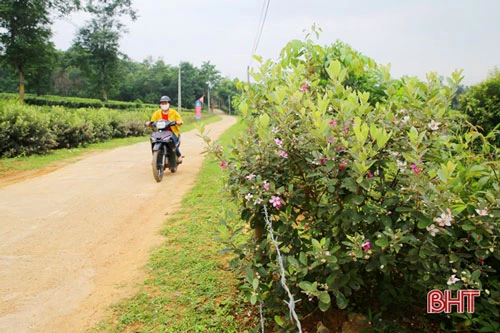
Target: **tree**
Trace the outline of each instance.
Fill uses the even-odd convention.
[[[233,97],[238,96],[239,92],[237,88],[238,79],[230,80],[226,78],[222,78],[220,82],[215,90],[214,96],[216,97],[221,108],[229,108],[229,107],[233,108],[231,104],[231,106],[228,105],[231,103]]]
[[[211,107],[211,98],[210,91],[216,87],[220,81],[221,78],[220,71],[216,70],[214,65],[213,65],[208,61],[202,64],[200,71],[200,79],[204,82],[208,92],[208,106]]]
[[[46,54],[47,47],[51,33],[50,29],[49,10],[51,3],[41,0],[3,0],[0,6],[0,29],[0,48],[0,57],[4,58],[8,63],[14,67],[19,76],[19,96],[21,101],[24,101],[25,78],[30,70],[36,71],[36,66],[33,66],[41,53]]]
[[[65,15],[77,10],[85,8],[90,11],[92,7],[92,0],[84,2],[77,0],[1,0],[0,5],[0,57],[13,67],[19,76],[19,93],[21,101],[24,100],[24,90],[27,76],[40,77],[41,72],[47,69],[47,63],[53,60],[50,56],[53,52],[53,46],[48,42],[51,35],[50,25],[52,24],[51,15]],[[119,7],[124,3],[130,6],[129,0],[116,0],[103,6],[107,8]],[[40,87],[39,83],[34,82]]]
[[[491,135],[495,135],[494,130],[499,129],[500,119],[500,70],[497,68],[490,72],[488,78],[484,81],[471,87],[469,91],[461,96],[460,100],[460,109],[466,112],[470,118],[471,122],[475,125],[480,127],[484,134],[491,133]],[[500,146],[500,135],[497,135],[495,141],[497,146]]]
[[[101,93],[104,101],[108,100],[108,92],[115,86],[119,79],[118,75],[119,63],[119,40],[122,33],[126,32],[124,26],[117,18],[123,15],[128,15],[132,20],[136,19],[135,12],[131,7],[131,0],[117,0],[110,2],[88,3],[86,10],[94,16],[83,28],[81,28],[78,32],[74,43],[75,47],[81,50],[83,55],[82,60],[84,70],[95,89]]]

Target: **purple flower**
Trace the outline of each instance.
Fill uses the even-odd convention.
[[[301,88],[302,91],[306,91],[308,87],[306,84],[303,84]]]

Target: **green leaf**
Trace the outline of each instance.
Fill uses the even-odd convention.
[[[292,266],[298,267],[300,266],[299,263],[296,258],[292,257],[293,256],[288,256],[287,258],[289,262]]]
[[[341,309],[345,309],[347,307],[348,303],[348,301],[342,292],[338,291],[334,292],[336,298],[336,302],[337,306]]]
[[[389,244],[388,240],[385,237],[378,239],[374,243],[382,248],[384,248],[389,245]]]
[[[474,281],[478,281],[481,274],[481,271],[479,270],[475,270],[472,274],[471,276]]]
[[[275,315],[274,318],[274,320],[276,323],[277,324],[281,327],[285,326],[284,325],[284,323],[281,317],[277,315]]]
[[[318,297],[321,303],[322,302],[328,304],[330,304],[331,300],[329,293],[325,291],[321,291],[319,294],[319,297]]]
[[[307,291],[315,290],[315,288],[313,288],[313,284],[307,281],[301,281],[299,284],[299,286],[302,290]]]
[[[256,290],[258,289],[259,285],[259,280],[256,278],[254,278],[252,282],[253,289]]]
[[[467,224],[462,225],[462,229],[465,231],[469,231],[477,229],[476,228],[475,226],[467,223]]]
[[[264,127],[268,127],[270,118],[268,114],[262,114],[259,118],[260,125]]]

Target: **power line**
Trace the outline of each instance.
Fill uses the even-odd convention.
[[[270,0],[267,0],[267,4],[266,5],[266,0],[264,0],[259,21],[259,24],[252,51],[250,64],[252,63],[253,55],[256,53],[260,40],[267,15],[269,6],[270,4]]]

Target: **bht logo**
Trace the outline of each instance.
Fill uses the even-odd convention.
[[[475,297],[480,296],[480,290],[457,290],[457,298],[452,298],[451,294],[451,290],[445,290],[444,293],[439,290],[431,290],[427,295],[427,313],[440,313],[444,311],[446,313],[450,313],[452,306],[456,306],[457,313],[463,313],[464,311],[465,303],[467,306],[467,313],[474,313],[474,305]]]

